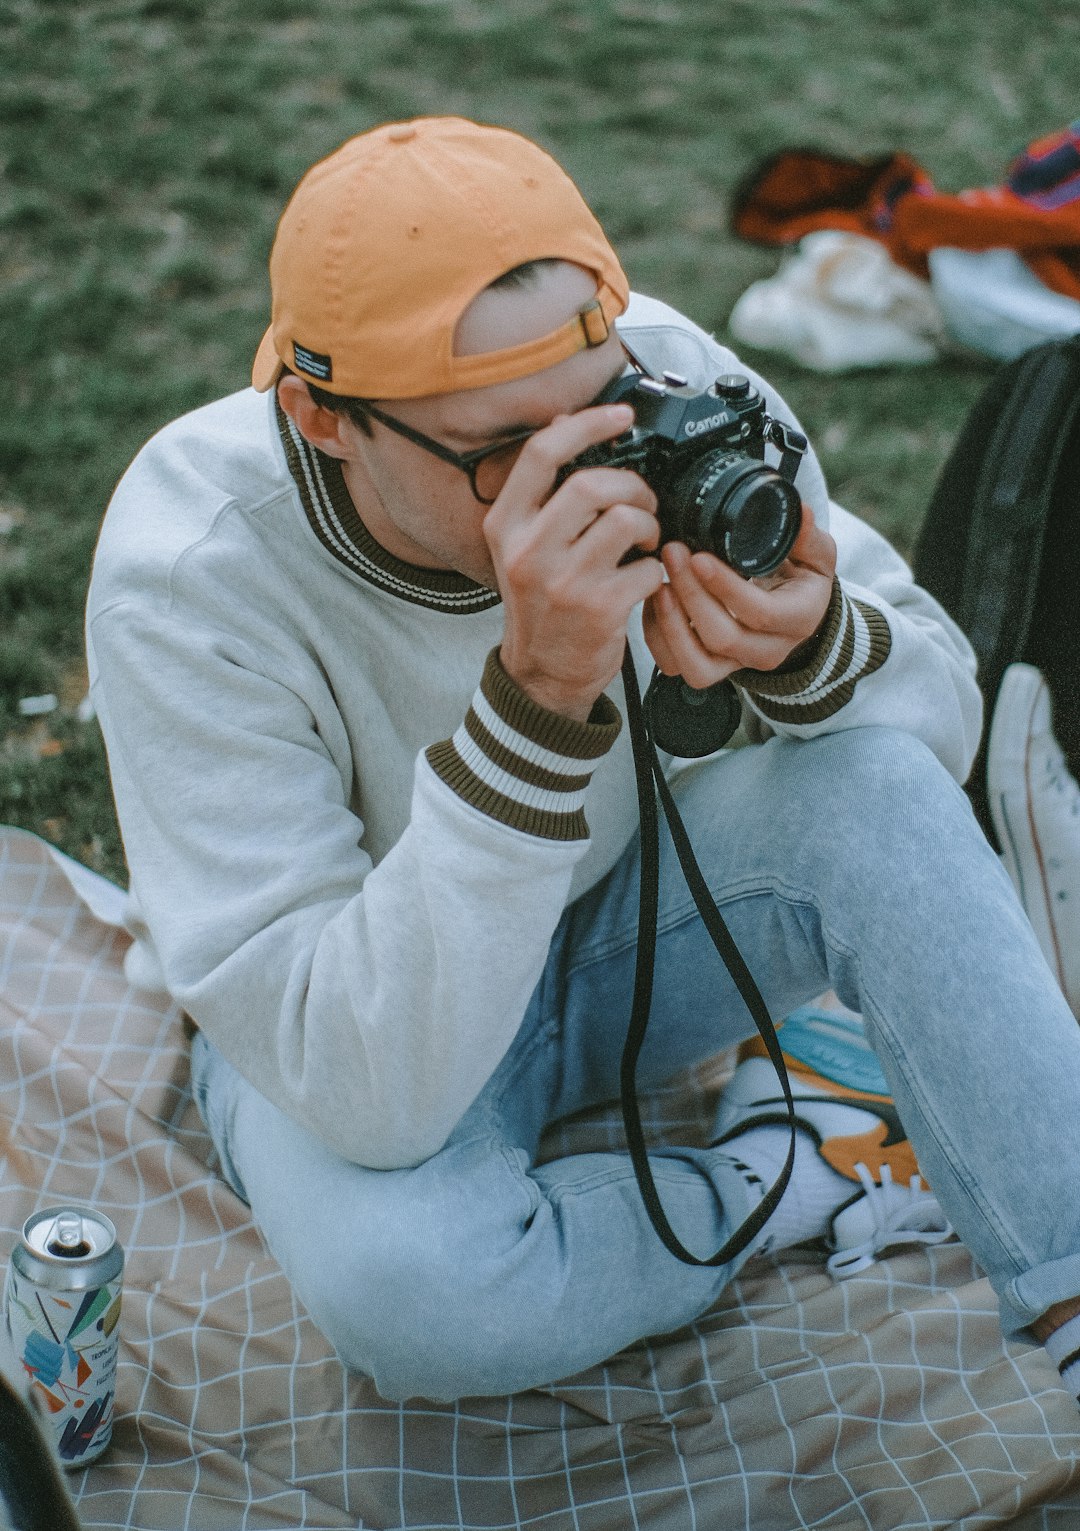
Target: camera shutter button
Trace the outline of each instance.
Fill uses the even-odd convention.
[[[752,387],[748,378],[740,374],[727,374],[716,379],[715,388],[718,395],[734,400],[743,400],[751,398],[756,392]]]

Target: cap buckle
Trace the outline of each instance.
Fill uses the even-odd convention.
[[[577,315],[585,341],[585,348],[593,349],[605,343],[610,332],[608,323],[599,299],[595,298],[582,306]]]

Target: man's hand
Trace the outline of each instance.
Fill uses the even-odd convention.
[[[670,581],[647,599],[644,614],[644,633],[660,671],[668,675],[681,675],[694,689],[704,689],[742,668],[773,671],[816,632],[825,617],[831,597],[837,552],[833,537],[816,526],[811,510],[804,502],[800,532],[788,558],[770,576],[748,581],[711,553],[691,553],[683,543],[666,543],[661,556]]]
[[[558,417],[528,441],[483,524],[505,609],[505,630],[500,653],[503,669],[528,696],[548,709],[583,722],[622,664],[628,619],[636,604],[656,594],[663,581],[663,567],[656,557],[621,562],[632,548],[654,551],[659,541],[655,495],[641,477],[625,468],[591,467],[574,472],[553,494],[552,487],[560,467],[588,447],[616,436],[633,424],[633,411],[626,405],[606,405]]]

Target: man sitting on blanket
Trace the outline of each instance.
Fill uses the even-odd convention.
[[[248,388],[172,423],[141,451],[109,505],[87,611],[92,676],[131,873],[131,977],[169,991],[195,1020],[195,1093],[224,1168],[318,1326],[391,1399],[506,1393],[559,1379],[701,1314],[751,1252],[821,1239],[841,1269],[953,1225],[993,1280],[1007,1333],[1033,1328],[1060,1360],[1080,1345],[1080,1147],[1080,1031],[960,787],[978,741],[979,699],[969,645],[878,534],[833,504],[812,451],[798,470],[803,525],[787,559],[767,580],[747,580],[713,554],[660,539],[655,492],[627,467],[559,468],[631,426],[632,409],[602,398],[628,367],[678,373],[699,391],[723,374],[746,372],[776,418],[792,421],[781,398],[704,332],[663,303],[636,295],[574,185],[546,154],[516,134],[455,119],[422,119],[362,133],[307,173],[281,219],[271,260],[273,312]],[[743,720],[729,747],[669,776],[709,886],[773,1014],[785,1016],[830,986],[866,1029],[785,1035],[800,1123],[792,1184],[748,1251],[719,1268],[681,1263],[656,1237],[624,1151],[536,1161],[541,1131],[559,1117],[615,1096],[634,979],[639,867],[636,800],[619,671],[627,641],[639,663],[702,689],[733,677]],[[789,1142],[773,1068],[750,1048],[725,1095],[710,1146],[657,1149],[651,1163],[662,1201],[681,1238],[708,1254],[755,1208],[783,1165]],[[653,1086],[754,1031],[667,849],[662,852],[655,997],[638,1082]]]

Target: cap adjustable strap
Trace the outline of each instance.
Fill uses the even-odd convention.
[[[582,350],[595,348],[605,343],[611,332],[615,317],[624,307],[621,297],[606,284],[602,284],[597,296],[582,306],[567,322],[545,335],[517,346],[475,355],[454,355],[449,367],[456,387],[478,387],[527,375],[551,366]]]

